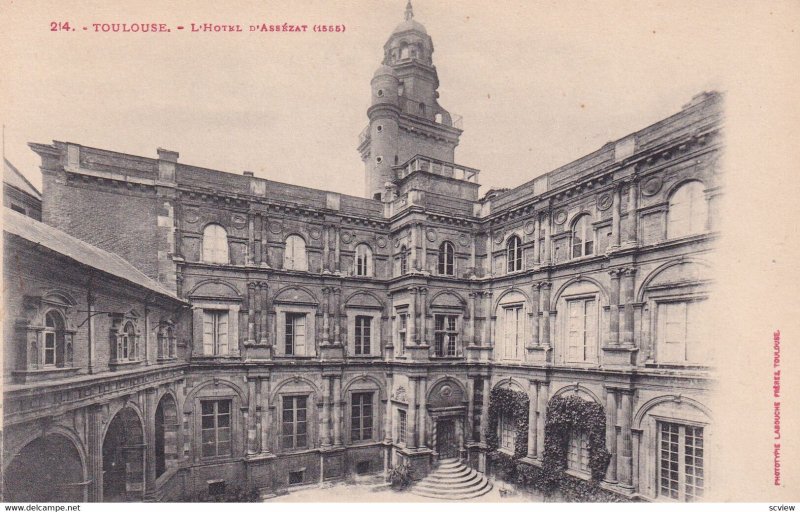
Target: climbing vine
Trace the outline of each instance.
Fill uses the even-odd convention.
[[[489,411],[487,425],[486,439],[490,449],[496,451],[499,446],[498,429],[499,420],[501,415],[513,418],[516,427],[514,459],[523,458],[527,453],[527,448],[529,421],[529,399],[525,393],[505,388],[498,388],[491,390],[489,401]]]
[[[592,480],[596,482],[601,480],[604,476],[611,457],[605,446],[605,411],[602,405],[584,400],[576,396],[561,396],[553,398],[548,404],[545,425],[545,440],[542,469],[551,486],[555,486],[565,471],[570,432],[577,430],[584,431],[588,435],[589,463]]]

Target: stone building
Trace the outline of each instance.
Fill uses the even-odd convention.
[[[711,281],[707,258],[714,242],[720,192],[721,96],[701,93],[677,113],[513,189],[479,194],[478,171],[453,162],[461,131],[459,120],[439,105],[431,38],[409,8],[384,47],[385,55],[371,82],[372,104],[357,146],[365,165],[365,199],[183,164],[177,152],[160,149],[156,159],[61,142],[30,145],[42,157],[44,223],[127,261],[156,284],[134,308],[137,328],[147,332],[143,360],[121,371],[99,347],[95,358],[73,355],[72,373],[47,376],[53,395],[28,382],[18,359],[5,372],[19,384],[6,394],[6,418],[20,425],[40,420],[38,443],[48,443],[48,419],[30,420],[28,409],[49,410],[79,454],[89,499],[165,499],[242,483],[267,491],[379,473],[406,462],[422,477],[441,459],[459,458],[480,472],[491,471],[491,454],[512,454],[520,465],[543,466],[547,405],[571,395],[602,407],[608,464],[599,486],[616,495],[649,499],[701,500],[707,487],[704,447],[714,433],[708,402],[713,356],[710,336],[703,331]],[[103,482],[107,454],[99,449],[102,425],[122,409],[127,432],[136,431],[143,455],[109,495]],[[585,429],[571,429],[564,460],[569,478],[589,480],[595,447]],[[497,389],[523,397],[528,430],[518,432],[519,419],[489,404]],[[172,329],[175,348],[155,353],[161,323]],[[95,343],[122,325],[109,316]],[[169,412],[157,413],[161,396],[169,396]],[[164,305],[146,315],[143,304],[158,300]],[[6,332],[6,352],[22,340]],[[63,384],[88,390],[65,392]],[[101,309],[129,311],[120,304]],[[179,315],[184,300],[192,308]],[[86,291],[74,292],[77,305]]]

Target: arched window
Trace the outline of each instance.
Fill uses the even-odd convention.
[[[228,243],[226,230],[220,224],[208,224],[203,231],[203,261],[209,263],[229,263]]]
[[[53,366],[62,367],[65,363],[65,342],[64,321],[60,314],[54,311],[50,311],[46,314],[45,321],[45,329],[43,333],[44,341],[43,352],[43,364],[46,366]]]
[[[409,57],[409,47],[405,45],[401,47],[400,54],[400,59],[408,59]]]
[[[355,258],[355,275],[360,276],[373,276],[373,261],[371,248],[365,244],[360,244],[356,247]]]
[[[445,241],[439,246],[438,265],[438,273],[441,275],[454,276],[454,247],[452,243]]]
[[[175,340],[173,327],[169,326],[162,326],[158,332],[158,359],[165,359],[175,357]]]
[[[675,238],[705,232],[708,215],[708,206],[704,194],[704,187],[702,183],[697,181],[692,181],[682,185],[672,193],[669,202],[667,230],[667,238]]]
[[[137,337],[135,328],[132,322],[127,322],[124,327],[122,334],[118,336],[117,355],[117,360],[120,361],[136,360],[137,356]]]
[[[285,244],[284,259],[284,269],[293,270],[300,270],[304,271],[308,270],[308,265],[306,251],[306,244],[304,239],[297,235],[290,235],[286,240]]]
[[[399,271],[400,275],[406,274],[408,270],[407,261],[407,249],[405,245],[400,246],[400,267]]]
[[[590,220],[590,216],[586,214],[582,215],[574,222],[572,230],[572,257],[576,258],[593,254],[594,235]]]
[[[513,272],[522,270],[522,244],[520,238],[514,235],[509,238],[506,246],[507,252],[507,266],[508,272]]]

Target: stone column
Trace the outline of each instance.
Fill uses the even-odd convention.
[[[468,345],[473,346],[476,344],[476,322],[475,317],[477,306],[477,295],[474,291],[469,293],[468,309],[469,321],[468,328],[468,332],[466,333],[466,337]]]
[[[323,405],[322,410],[322,416],[323,414],[321,429],[321,445],[326,447],[331,445],[330,425],[331,421],[331,380],[328,376],[323,376],[323,394],[322,401]]]
[[[492,301],[492,292],[486,291],[484,294],[484,322],[483,329],[484,333],[482,343],[483,346],[491,346],[491,331]]]
[[[541,238],[540,240],[541,223],[539,219],[537,214],[533,220],[534,224],[533,239],[534,237],[534,265],[539,266],[541,262]]]
[[[407,427],[409,431],[407,433],[407,448],[412,449],[417,449],[418,430],[417,407],[417,383],[416,378],[409,377],[408,404],[408,410]]]
[[[480,442],[485,445],[487,444],[486,434],[488,426],[489,405],[490,397],[490,384],[491,384],[489,376],[487,376],[482,378],[483,392],[483,400],[481,408],[480,435]]]
[[[340,256],[340,235],[341,235],[339,226],[334,226],[334,271],[341,271]]]
[[[256,342],[255,327],[256,306],[255,301],[256,291],[255,293],[256,284],[252,282],[248,284],[248,295],[247,326],[247,342],[252,343]]]
[[[269,221],[267,216],[262,214],[262,255],[261,262],[266,266],[270,266],[269,247],[268,245]]]
[[[334,336],[334,345],[341,345],[341,302],[341,296],[340,298],[341,289],[337,287],[338,288],[333,288],[334,302],[333,320]]]
[[[247,412],[248,420],[246,421],[247,435],[246,451],[248,455],[257,453],[257,420],[256,407],[257,403],[256,378],[249,376],[247,378],[248,397]]]
[[[261,282],[261,309],[260,320],[261,324],[260,328],[261,332],[260,337],[260,343],[271,345],[270,327],[268,323],[269,299],[269,286],[267,282]]]
[[[622,294],[624,302],[624,309],[622,335],[622,344],[631,347],[634,345],[634,281],[636,269],[632,268],[627,268],[624,273],[624,277],[622,287]]]
[[[466,390],[468,401],[466,419],[467,424],[465,426],[465,437],[468,442],[474,442],[474,391],[475,385],[474,378],[468,377],[466,384]],[[432,445],[435,445],[435,437],[432,441]]]
[[[416,321],[417,323],[417,288],[413,287],[409,289],[411,295],[411,299],[409,309],[409,316],[407,328],[407,343],[412,344],[418,344]]]
[[[641,470],[639,462],[639,457],[642,435],[643,431],[640,429],[631,429],[632,437],[632,486],[635,491],[639,491],[640,474]]]
[[[470,264],[474,275],[476,266],[476,233],[472,232],[470,234],[471,241],[470,246],[471,251],[470,254]]]
[[[427,265],[427,235],[426,230],[424,224],[419,224],[420,228],[421,238],[421,270],[426,271],[428,270]]]
[[[386,394],[384,418],[384,443],[391,443],[392,439],[392,407],[391,400],[393,389],[393,373],[386,373]]]
[[[432,331],[432,327],[428,325],[431,317],[429,314],[428,293],[428,289],[424,287],[419,289],[421,298],[420,317],[420,337],[419,344],[428,345],[428,337]]]
[[[638,240],[638,207],[639,185],[638,180],[634,178],[631,182],[629,190],[628,217],[628,235],[627,242],[632,245],[636,245]]]
[[[341,429],[342,425],[342,415],[341,384],[341,377],[336,375],[333,379],[333,418],[334,446],[342,446],[342,434]]]
[[[609,309],[609,344],[615,346],[619,344],[619,313],[620,291],[620,278],[622,271],[619,269],[611,269],[609,273],[611,280],[611,289]]]
[[[616,389],[607,389],[606,402],[606,440],[607,448],[611,455],[611,457],[606,474],[606,481],[613,483],[617,483],[617,434],[616,430],[617,418],[617,412]]]
[[[545,259],[544,264],[548,266],[552,264],[552,251],[551,236],[552,226],[551,219],[552,213],[549,208],[545,213],[545,238],[544,242],[545,246]]]
[[[246,256],[246,264],[251,265],[254,261],[255,245],[254,222],[254,218],[252,213],[248,213],[248,242]]]
[[[633,488],[632,481],[633,470],[632,469],[632,454],[631,407],[632,391],[623,389],[620,393],[620,402],[619,432],[617,444],[618,454],[617,458],[618,466],[618,476],[621,486],[631,489]]]
[[[541,284],[542,317],[541,318],[542,324],[541,345],[547,347],[551,347],[550,332],[550,312],[551,308],[550,299],[552,284],[548,282],[542,283]]]
[[[536,426],[537,430],[537,452],[541,458],[544,454],[545,434],[546,412],[549,399],[549,383],[545,382],[539,382],[538,401],[538,405]]]
[[[424,376],[419,379],[419,419],[418,423],[419,441],[419,447],[423,448],[427,447],[426,416],[427,418],[426,410],[427,396],[426,398],[427,390],[427,380]]]
[[[102,462],[103,428],[104,428],[103,415],[104,404],[93,404],[86,408],[88,418],[86,423],[87,429],[87,475],[90,482],[88,489],[88,494],[87,499],[91,502],[101,502],[103,499],[102,493],[103,489],[103,466]],[[182,450],[179,446],[179,455],[182,455]]]
[[[146,443],[144,464],[145,466],[145,493],[154,492],[155,488],[156,473],[155,462],[155,417],[157,393],[157,388],[149,388],[145,390],[144,410],[143,413],[145,420],[145,437],[144,442]]]
[[[328,345],[330,341],[330,288],[325,286],[322,290],[323,298],[323,318],[322,341],[322,345]]]
[[[536,346],[540,346],[540,320],[539,315],[540,291],[541,283],[534,283],[532,286],[532,297],[531,302],[532,306],[531,341],[531,345]]]
[[[410,228],[411,230],[410,255],[409,253],[410,258],[409,265],[409,270],[413,271],[418,269],[417,251],[418,237],[418,228],[417,224],[412,224]]]
[[[327,224],[323,224],[323,271],[330,271],[329,251],[330,247],[329,232],[330,228]]]
[[[491,232],[486,234],[486,269],[485,276],[494,276],[493,251],[493,237]]]
[[[269,453],[271,445],[269,436],[270,426],[270,413],[271,405],[269,401],[270,382],[268,377],[261,377],[260,380],[261,393],[260,391],[261,401],[259,405],[261,409],[261,453]]]
[[[612,218],[612,238],[610,246],[610,249],[617,249],[620,247],[621,233],[620,234],[621,226],[621,188],[619,184],[615,184],[613,191]]]
[[[538,432],[537,421],[538,395],[538,382],[535,380],[529,380],[529,405],[528,444],[527,457],[534,460],[537,456],[537,437]]]

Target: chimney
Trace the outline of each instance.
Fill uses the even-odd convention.
[[[175,170],[179,155],[179,153],[161,148],[157,148],[158,158],[158,177],[159,181],[168,182],[175,182]]]

